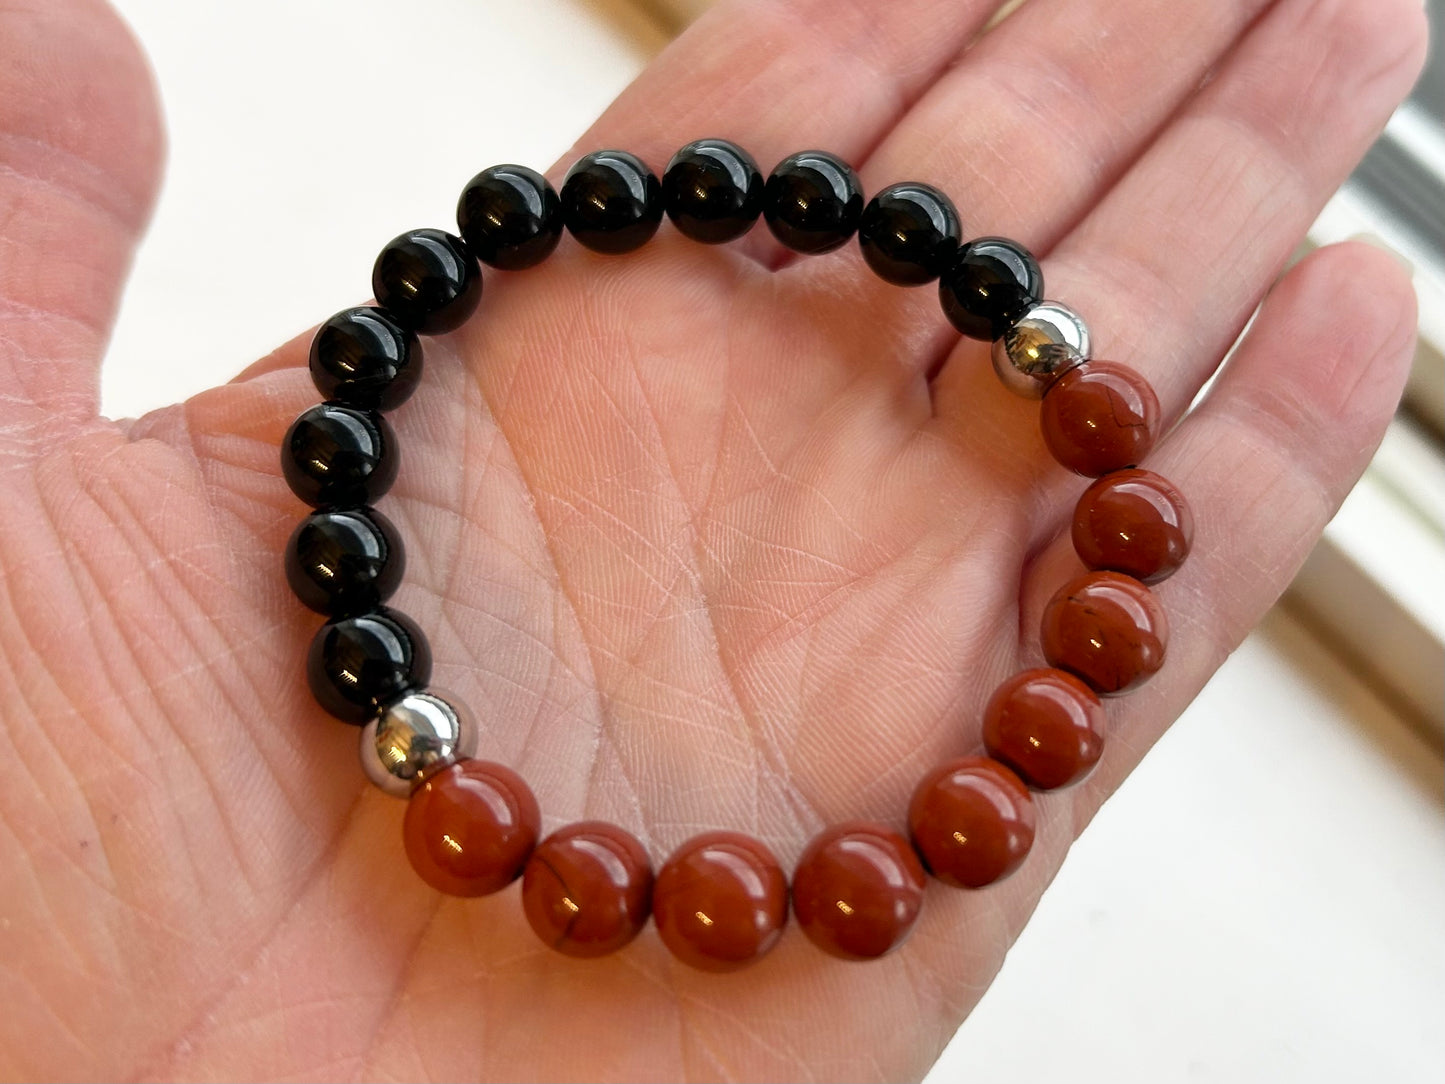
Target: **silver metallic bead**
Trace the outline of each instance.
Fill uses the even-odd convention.
[[[428,775],[454,761],[472,756],[476,751],[477,729],[470,715],[456,705],[455,699],[428,691],[408,693],[391,703],[363,729],[360,745],[360,758],[367,777],[382,790],[393,796],[407,798],[418,783]]]
[[[1080,316],[1065,305],[1051,301],[1044,301],[1028,310],[1024,317],[994,342],[991,353],[994,368],[1001,381],[1010,391],[1027,398],[1039,399],[1057,377],[1089,359],[1091,346],[1088,328]]]

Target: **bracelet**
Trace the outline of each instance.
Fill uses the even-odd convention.
[[[318,704],[336,718],[361,727],[361,759],[368,778],[388,794],[408,799],[403,830],[406,854],[419,876],[445,894],[476,896],[496,892],[521,876],[525,916],[545,944],[574,957],[597,957],[627,945],[652,915],[662,941],[678,959],[701,970],[730,971],[761,958],[778,941],[791,909],[806,936],[829,954],[850,959],[877,958],[903,943],[920,913],[926,872],[948,885],[977,889],[1009,875],[1024,861],[1035,835],[1035,811],[1029,791],[1060,788],[1084,777],[1103,753],[1104,698],[1135,688],[1161,667],[1167,639],[1166,616],[1149,587],[1176,571],[1192,545],[1192,515],[1175,486],[1137,465],[1153,445],[1161,422],[1158,400],[1144,379],[1126,366],[1093,359],[1084,320],[1062,304],[1044,300],[1042,271],[1026,248],[999,237],[962,242],[957,211],[940,190],[914,181],[888,186],[865,204],[855,171],[831,153],[810,150],[785,158],[766,180],[746,151],[710,138],[683,147],[659,179],[635,156],[615,149],[587,154],[570,169],[559,194],[540,174],[515,164],[492,167],[472,178],[457,204],[460,236],[433,229],[411,230],[385,245],[372,270],[376,306],[347,309],[322,324],[311,345],[310,372],[325,401],[301,413],[284,436],[281,467],[294,494],[314,509],[293,532],[286,547],[285,575],[302,603],[328,617],[308,649],[307,678]],[[856,234],[864,260],[883,280],[905,286],[937,281],[943,312],[962,335],[992,342],[992,365],[1009,390],[1040,402],[1043,440],[1060,465],[1092,479],[1072,514],[1071,540],[1087,571],[1062,587],[1043,610],[1041,644],[1048,667],[1019,672],[996,690],[982,714],[984,751],[939,765],[919,782],[906,813],[908,837],[885,825],[855,821],[824,829],[804,850],[790,882],[765,844],[735,831],[710,831],[681,844],[654,875],[648,853],[633,834],[597,820],[566,825],[539,842],[541,815],[533,792],[510,767],[474,758],[478,728],[456,699],[428,689],[432,660],[425,636],[407,616],[383,605],[400,584],[406,560],[397,529],[373,506],[398,476],[397,439],[384,414],[409,398],[422,374],[418,335],[453,331],[470,317],[483,295],[480,265],[516,271],[542,263],[567,232],[592,251],[619,255],[642,246],[660,227],[664,209],[677,231],[701,243],[720,244],[739,238],[762,216],[778,241],[799,254],[835,251]]]

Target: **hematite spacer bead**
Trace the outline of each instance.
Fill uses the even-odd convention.
[[[887,282],[906,286],[926,284],[938,278],[957,255],[961,228],[956,208],[944,193],[929,185],[916,182],[903,182],[886,187],[871,199],[862,212],[858,230],[860,249],[870,268]]]
[[[316,511],[304,519],[292,533],[285,553],[285,569],[288,582],[303,605],[323,614],[340,617],[373,609],[392,595],[401,582],[405,567],[404,549],[393,523],[373,508]]]
[[[1041,269],[1031,253],[1016,242],[1004,238],[983,237],[963,245],[952,263],[941,276],[939,285],[940,299],[945,315],[959,332],[968,337],[988,341],[997,339],[1042,300],[1044,283]]]
[[[545,260],[557,246],[563,230],[560,197],[542,175],[524,166],[505,164],[491,167],[477,174],[464,189],[457,206],[457,219],[461,235],[474,255],[484,263],[505,270],[519,270],[531,267]]]
[[[378,308],[362,307],[344,310],[322,324],[312,341],[308,366],[313,382],[324,398],[364,409],[389,410],[398,406],[411,396],[420,381],[423,365],[422,351],[415,335]]]
[[[763,211],[765,219],[774,236],[789,249],[806,254],[821,254],[837,249],[848,241],[856,231],[863,207],[862,189],[855,172],[842,160],[827,152],[814,150],[795,153],[780,162],[769,177],[764,190]]]
[[[726,243],[744,234],[752,227],[762,210],[764,181],[756,162],[740,147],[721,139],[701,139],[684,146],[671,159],[662,178],[663,202],[668,215],[677,229],[692,240],[710,244]]]
[[[395,435],[386,419],[379,413],[329,401],[306,409],[292,424],[283,438],[281,460],[283,475],[296,497],[314,507],[332,506],[353,507],[371,504],[390,489],[398,474],[399,456]]]
[[[385,705],[429,681],[432,663],[430,649],[423,633],[408,616],[382,607],[373,612],[340,618],[323,625],[313,638],[307,660],[308,685],[321,708],[342,721],[361,726],[379,713]]]
[[[993,342],[991,356],[995,372],[1005,387],[1024,398],[1039,399],[1060,376],[1087,361],[1091,355],[1091,339],[1087,326],[1077,313],[1058,302],[1045,301],[1030,308],[1022,318]]]
[[[360,741],[360,759],[367,778],[384,792],[395,797],[408,798],[415,787],[430,774],[458,760],[469,758],[475,754],[478,735],[474,719],[460,708],[456,699],[428,691],[408,693],[388,704],[363,729]]]
[[[373,267],[372,288],[377,302],[399,323],[415,331],[428,334],[441,334],[459,328],[474,312],[482,296],[483,282],[478,262],[461,238],[440,230],[425,228],[410,231],[395,238],[382,249]]]
[[[639,158],[625,151],[605,150],[591,153],[578,160],[567,173],[560,196],[564,221],[569,231],[585,247],[603,254],[622,254],[639,248],[655,234],[663,215],[662,192],[660,181]]]

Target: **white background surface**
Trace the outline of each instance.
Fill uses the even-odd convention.
[[[1439,760],[1288,617],[1277,612],[1224,669],[1083,837],[994,985],[929,1078],[936,1084],[958,1080],[1268,1084],[1438,1081],[1445,1062],[1445,844]],[[406,227],[450,224],[457,192],[477,169],[504,159],[543,167],[563,151],[660,43],[588,5],[560,0],[249,0],[120,0],[157,67],[172,139],[170,174],[152,232],[142,251],[103,378],[108,412],[132,414],[219,381],[337,309],[364,300],[376,248]]]

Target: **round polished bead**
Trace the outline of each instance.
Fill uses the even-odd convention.
[[[506,164],[488,168],[472,178],[461,195],[457,208],[459,230],[469,249],[483,263],[505,270],[520,270],[540,264],[557,247],[563,228],[561,205],[557,193],[541,174],[525,166]]]
[[[372,508],[318,511],[305,518],[292,533],[285,552],[285,571],[288,582],[300,601],[312,610],[332,616],[343,616],[373,609],[392,595],[401,582],[405,567],[404,551],[398,531],[386,517]]]
[[[671,159],[662,178],[663,202],[668,215],[677,229],[692,240],[710,244],[725,243],[743,235],[752,227],[762,209],[764,180],[755,161],[739,147],[727,141],[716,139],[702,139],[684,146]]]
[[[571,957],[592,958],[612,953],[629,943],[643,928],[650,912],[653,876],[648,855],[638,840],[620,828],[598,820],[570,824],[541,841],[528,861],[523,875],[522,894],[524,913],[533,930],[545,944]]]
[[[965,336],[986,341],[995,341],[1042,300],[1044,283],[1041,269],[1031,253],[1016,242],[1004,238],[984,237],[964,244],[951,264],[942,274],[939,285],[940,299],[944,313],[956,329]]]
[[[1116,572],[1089,572],[1061,587],[1045,608],[1042,620],[1042,649],[1050,665],[1077,675],[1102,696],[1120,694],[1143,683],[1163,665],[1168,635],[1167,619],[1155,595],[1139,581]]]
[[[405,850],[416,873],[430,886],[448,895],[468,897],[486,895],[506,887],[520,875],[536,843],[541,821],[538,803],[526,783],[513,770],[496,763],[471,759],[461,760],[429,776],[414,791],[407,806],[403,828]]]
[[[983,740],[989,755],[1013,769],[1030,786],[1043,790],[1062,787],[1084,777],[1098,760],[1103,750],[1104,711],[1098,697],[1079,679],[1060,670],[1039,668],[1017,674],[999,687],[984,710]]]
[[[794,913],[806,937],[825,952],[846,959],[873,959],[892,951],[907,938],[921,909],[925,888],[925,872],[907,840],[896,832],[881,825],[853,822],[826,829],[811,841],[794,871],[792,894]]]
[[[585,155],[567,173],[561,192],[561,202],[565,224],[574,237],[587,248],[603,254],[621,254],[635,250],[650,240],[659,226],[663,212],[661,183],[644,162],[630,153],[618,150],[604,150]]]
[[[944,193],[929,185],[916,182],[902,182],[883,189],[868,202],[861,215],[858,230],[860,248],[867,263],[878,276],[891,283],[906,286],[926,284],[937,279],[956,257],[960,239],[960,221],[954,205]]]
[[[361,307],[344,310],[322,324],[312,341],[309,359],[309,367],[313,382],[324,398],[362,409],[391,410],[407,400],[417,387],[422,375],[423,354],[415,335],[377,308]]]
[[[1035,809],[1026,787],[1012,771],[992,759],[981,757],[966,757],[947,762],[925,776],[916,789],[909,806],[909,828],[912,842],[928,871],[945,883],[959,887],[980,888],[1012,873],[1023,861],[1032,845],[1035,831]]]
[[[1123,572],[1147,584],[1159,583],[1178,569],[1186,558],[1192,545],[1193,521],[1189,506],[1176,487],[1158,474],[1143,469],[1128,469],[1104,475],[1087,489],[1076,506],[1072,524],[1072,541],[1079,557],[1089,569]]]
[[[283,438],[281,458],[282,473],[295,496],[313,507],[333,506],[354,507],[371,504],[388,491],[398,475],[399,457],[395,434],[386,419],[378,413],[331,402],[310,406],[294,421]]]
[[[852,168],[833,154],[817,150],[796,153],[780,162],[769,177],[764,190],[763,211],[765,219],[774,236],[785,246],[800,253],[817,254],[829,252],[845,244],[856,232],[863,206],[862,188]]]
[[[411,619],[396,611],[381,609],[374,612],[337,619],[322,626],[312,639],[307,662],[308,684],[321,708],[345,722],[362,725],[403,694],[427,683],[431,674],[431,652],[424,635]]]
[[[1155,443],[1160,417],[1160,404],[1148,382],[1133,369],[1109,361],[1096,361],[1063,374],[1046,392],[1039,415],[1043,438],[1054,458],[1064,467],[1084,476],[1096,477],[1138,464]]]
[[[455,699],[428,691],[408,693],[388,704],[363,729],[360,741],[360,757],[364,771],[370,781],[386,793],[405,799],[426,776],[454,762],[474,756],[478,737],[476,725],[470,714],[461,709]]]
[[[480,267],[462,239],[444,231],[426,228],[409,231],[395,238],[383,248],[373,267],[372,288],[377,302],[403,326],[425,334],[441,334],[459,328],[475,311],[482,295],[483,282]]]
[[[1046,301],[1033,307],[1016,323],[994,341],[991,356],[996,373],[1006,388],[1024,398],[1040,399],[1054,381],[1064,373],[1088,360],[1092,351],[1088,327],[1077,313],[1058,302]]]
[[[656,880],[653,896],[654,919],[663,942],[676,958],[695,968],[715,972],[732,971],[756,961],[772,949],[780,936],[789,910],[787,880],[772,853],[758,840],[735,832],[717,831],[700,834],[680,846],[661,868]]]

